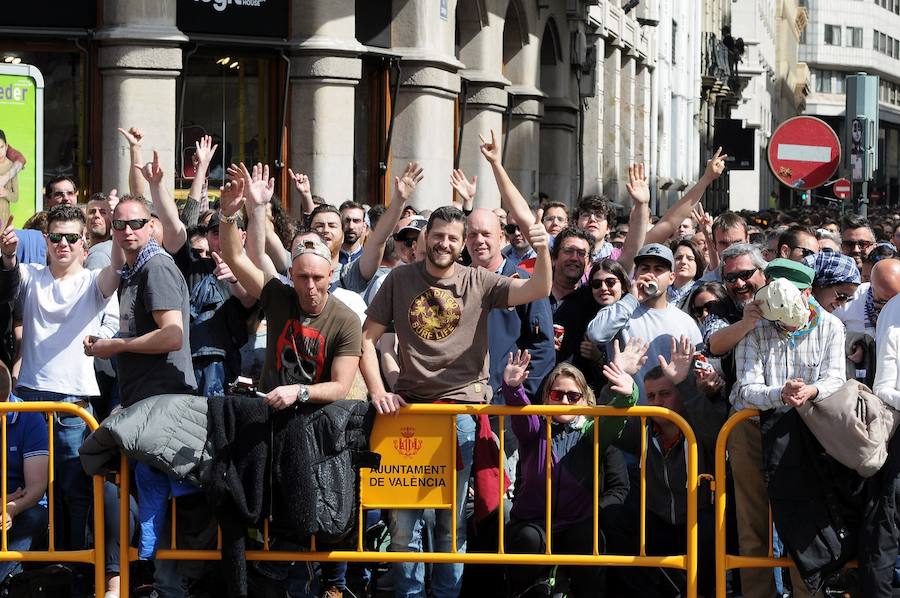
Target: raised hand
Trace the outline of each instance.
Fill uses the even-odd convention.
[[[147,163],[142,167],[138,165],[133,166],[140,171],[146,181],[151,184],[160,184],[162,181],[164,173],[160,166],[159,161],[158,150],[153,150],[153,160]]]
[[[629,375],[633,375],[637,373],[645,363],[647,359],[646,353],[649,348],[649,343],[644,343],[642,339],[633,336],[626,343],[624,349],[620,349],[619,339],[615,339],[613,343],[613,354],[611,362],[623,371]]]
[[[396,196],[404,203],[408,201],[419,182],[424,178],[423,169],[417,162],[410,162],[407,166],[402,175],[394,178],[394,187]]]
[[[617,394],[622,395],[631,395],[634,387],[634,382],[631,376],[615,363],[611,363],[603,366],[603,372],[605,376],[609,381],[611,390]]]
[[[244,189],[245,183],[243,178],[235,177],[230,180],[222,187],[219,204],[221,213],[225,216],[232,216],[240,210],[244,202]]]
[[[15,232],[13,225],[14,217],[10,215],[0,236],[0,253],[5,261],[14,261],[16,256],[18,241],[18,237]]]
[[[212,143],[212,137],[208,135],[204,135],[199,141],[195,142],[195,155],[201,166],[205,169],[208,167],[219,145]]]
[[[514,355],[511,351],[508,356],[508,361],[503,373],[503,380],[506,385],[512,388],[518,388],[524,383],[528,376],[527,368],[531,360],[531,354],[526,350],[517,350]]]
[[[527,236],[527,240],[535,252],[539,253],[543,250],[549,248],[549,236],[543,225],[539,222],[530,225],[525,233]]]
[[[275,183],[274,178],[269,177],[269,166],[258,163],[253,166],[252,173],[248,171],[245,165],[241,162],[240,166],[244,181],[244,190],[248,199],[255,205],[260,206],[268,204],[274,193],[274,187]]]
[[[309,177],[307,175],[300,173],[294,173],[289,167],[288,171],[290,178],[294,181],[296,190],[304,197],[308,197],[311,201],[312,194],[311,193],[311,186]]]
[[[681,336],[680,341],[678,341],[673,337],[671,341],[671,362],[668,362],[662,354],[658,356],[659,364],[664,374],[672,383],[676,385],[684,381],[690,372],[693,363],[694,347],[686,336]]]
[[[231,269],[228,265],[217,252],[212,252],[212,257],[216,265],[214,270],[214,274],[218,280],[224,280],[233,284],[237,282],[237,280]]]
[[[631,164],[628,169],[629,177],[629,183],[625,186],[630,196],[635,203],[648,204],[651,196],[649,187],[645,173],[643,164]]]
[[[703,232],[707,236],[711,231],[713,221],[713,217],[704,210],[702,203],[698,202],[692,212],[692,216],[698,224],[698,230]]]
[[[500,145],[496,138],[495,132],[491,128],[490,135],[491,139],[490,142],[486,141],[484,137],[479,134],[481,142],[480,150],[483,155],[492,165],[500,163],[502,156]]]
[[[712,158],[707,163],[704,176],[708,179],[713,180],[718,178],[724,171],[726,167],[726,162],[727,154],[722,154],[722,148],[719,147]]]
[[[121,127],[117,129],[123,136],[131,147],[141,147],[144,136],[143,132],[140,128],[134,127],[130,127],[127,131]]]
[[[467,180],[465,173],[460,169],[455,169],[451,171],[450,182],[451,186],[461,199],[464,205],[474,200],[477,188],[477,175],[473,175],[471,181]]]
[[[110,219],[112,219],[112,215],[115,209],[119,202],[118,193],[116,187],[110,190],[107,196],[107,207]]]

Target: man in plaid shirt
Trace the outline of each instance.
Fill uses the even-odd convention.
[[[785,259],[776,259],[769,263],[765,273],[767,279],[785,278],[799,289],[809,309],[809,321],[801,327],[787,326],[779,322],[762,319],[740,340],[735,348],[737,381],[732,390],[730,399],[735,410],[746,408],[768,410],[787,405],[798,407],[807,401],[834,393],[845,381],[844,329],[842,323],[819,305],[810,295],[815,271],[803,264]],[[735,428],[730,438],[729,451],[735,482],[735,497],[740,549],[743,555],[763,556],[767,554],[769,527],[767,493],[762,472],[763,464],[760,432],[758,422],[748,422]],[[774,593],[774,580],[769,569],[746,570],[742,571],[742,586],[746,597],[764,596],[771,597]],[[808,596],[807,590],[796,569],[791,568],[794,596]]]

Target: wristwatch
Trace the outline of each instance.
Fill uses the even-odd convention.
[[[310,398],[308,387],[305,385],[300,385],[298,390],[297,397],[297,403],[299,404],[309,402]]]

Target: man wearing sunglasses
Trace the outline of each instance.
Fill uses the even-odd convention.
[[[863,260],[872,250],[875,246],[876,240],[874,233],[869,225],[868,221],[865,217],[853,214],[844,217],[841,228],[841,245],[842,253],[851,257],[856,261],[858,268],[862,271]]]
[[[818,245],[818,241],[813,231],[807,227],[803,226],[795,225],[782,232],[777,241],[777,256],[805,264],[809,267],[814,268],[816,256],[819,250]]]
[[[756,324],[762,315],[758,305],[754,300],[755,293],[766,284],[764,272],[767,264],[758,248],[748,243],[739,243],[726,248],[721,255],[722,263],[720,268],[723,285],[731,302],[717,306],[717,313],[711,315],[704,321],[703,332],[704,341],[710,353],[715,356],[728,356],[737,344]],[[726,380],[733,382],[733,374],[726,368]]]
[[[532,249],[519,226],[515,221],[514,216],[510,215],[509,221],[503,228],[509,244],[501,250],[502,257],[512,263],[517,267],[528,260],[536,257],[536,252]]]
[[[103,312],[119,282],[119,270],[123,261],[122,252],[114,247],[111,264],[102,270],[92,271],[84,268],[86,219],[81,209],[74,205],[60,204],[49,211],[46,237],[48,265],[17,264],[16,251],[17,239],[11,225],[4,234],[0,246],[3,261],[0,271],[0,287],[17,289],[22,312],[23,335],[20,352],[21,366],[15,385],[16,395],[27,401],[58,401],[72,403],[90,410],[90,400],[100,394],[94,370],[93,358],[83,352],[83,339],[100,334]],[[80,417],[56,415],[54,424],[54,466],[60,489],[56,514],[64,518],[57,522],[65,549],[84,548],[88,508],[91,501],[90,482],[81,468],[78,449],[87,433],[86,424]]]

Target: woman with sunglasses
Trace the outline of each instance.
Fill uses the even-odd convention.
[[[680,307],[684,304],[686,299],[706,270],[706,262],[700,250],[690,239],[683,238],[672,242],[670,246],[675,259],[675,282],[668,288],[669,302]]]
[[[576,290],[560,307],[554,317],[554,322],[564,327],[563,339],[557,354],[556,363],[569,362],[582,372],[592,388],[600,388],[605,381],[602,374],[602,367],[606,361],[606,357],[596,344],[586,339],[585,334],[588,324],[600,309],[615,303],[628,294],[630,282],[626,271],[618,261],[607,258],[594,263],[590,271],[587,284]]]
[[[815,259],[815,275],[812,292],[816,300],[824,309],[830,313],[846,304],[855,294],[861,282],[860,273],[853,258],[836,252],[820,252]]]
[[[535,415],[512,417],[511,425],[519,443],[519,473],[506,536],[507,552],[543,553],[546,545],[546,457],[548,448],[546,426],[550,424],[552,534],[551,551],[557,554],[591,554],[593,550],[594,524],[593,501],[594,475],[600,475],[599,509],[623,502],[629,490],[628,477],[623,456],[611,445],[621,434],[625,424],[625,417],[600,417],[597,426],[601,453],[597,471],[593,461],[594,418],[561,413],[548,420]],[[637,388],[628,372],[637,370],[647,348],[638,340],[633,340],[603,370],[610,382],[601,395],[601,402],[616,407],[628,407],[637,403]],[[542,399],[543,404],[554,406],[596,406],[595,397],[580,371],[569,364],[560,364],[546,377]],[[532,404],[521,385],[526,380],[530,356],[527,351],[509,355],[501,391],[508,406],[526,406]],[[552,592],[547,577],[548,566],[514,566],[508,570],[510,596],[548,595]],[[567,567],[571,597],[596,596],[604,585],[603,570],[598,567]],[[597,530],[598,549],[602,552],[606,546],[602,530]],[[601,512],[599,522],[605,520]]]
[[[724,286],[720,283],[712,281],[707,281],[694,286],[690,294],[686,303],[687,311],[702,329],[705,322],[709,315],[717,311],[717,305],[724,306],[728,304],[728,297]]]

